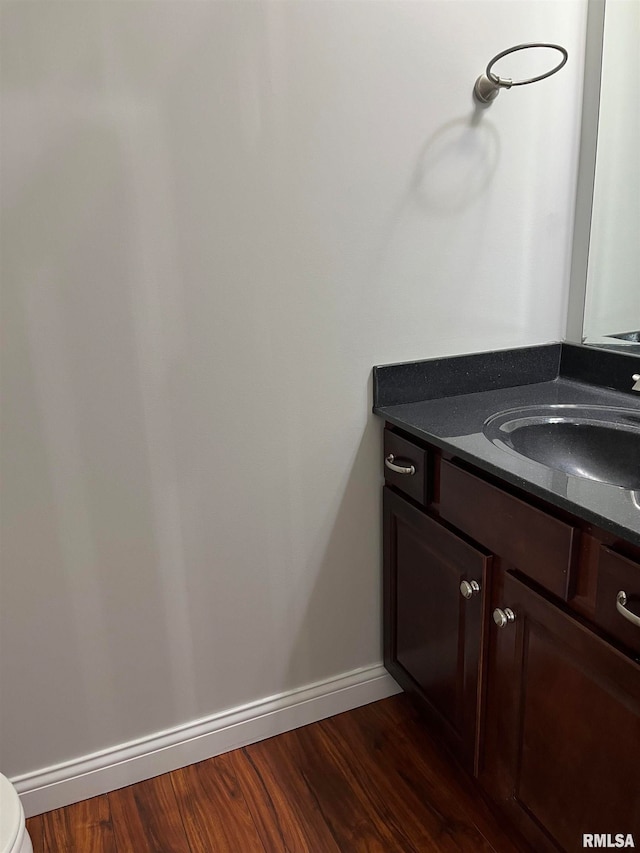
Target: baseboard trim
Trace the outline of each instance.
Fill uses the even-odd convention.
[[[27,774],[12,778],[28,817],[108,792],[323,719],[398,693],[402,690],[381,664],[356,670],[301,688],[276,695],[89,755]]]

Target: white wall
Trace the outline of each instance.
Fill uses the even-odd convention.
[[[20,774],[380,660],[380,424],[369,415],[372,364],[556,340],[564,327],[582,73],[584,2],[424,0],[420,2],[18,2],[2,2],[3,403],[2,764],[5,775]],[[502,93],[489,110],[474,115],[471,86],[494,52],[533,39],[566,44],[571,60],[561,73],[543,83]]]
[[[640,329],[640,242],[638,235],[640,216],[640,165],[637,158],[640,145],[640,101],[638,97],[638,84],[640,80],[640,4],[634,0],[606,0],[598,140],[584,323],[584,336],[595,337]]]

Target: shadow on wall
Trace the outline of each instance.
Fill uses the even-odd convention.
[[[419,153],[407,196],[426,211],[441,214],[454,213],[464,210],[470,203],[483,194],[490,184],[500,159],[500,140],[495,126],[486,119],[481,121],[483,108],[477,106],[471,116],[453,119],[440,127],[426,140]]]
[[[388,339],[401,339],[411,331],[419,335],[438,336],[446,329],[448,337],[475,320],[480,296],[476,294],[470,298],[468,284],[477,271],[478,262],[484,251],[486,238],[493,226],[491,218],[492,200],[489,190],[496,175],[501,158],[500,135],[481,107],[473,107],[466,115],[455,118],[437,128],[419,148],[406,183],[394,208],[390,210],[369,264],[368,279],[372,284],[371,298],[387,303],[389,290],[402,286],[404,293],[404,309],[391,318],[385,332]],[[451,310],[451,304],[456,304],[457,320]]]
[[[327,520],[328,534],[319,538],[308,557],[308,565],[301,568],[301,574],[315,572],[315,582],[309,594],[305,611],[301,616],[298,632],[292,646],[286,676],[286,684],[307,684],[322,677],[335,675],[335,661],[343,661],[343,672],[361,666],[378,663],[382,657],[380,626],[382,579],[381,552],[381,479],[379,459],[382,442],[382,423],[371,413],[364,430],[334,517]],[[379,649],[379,660],[363,661],[360,649],[375,647],[376,635]],[[368,626],[368,637],[361,637],[363,624]]]

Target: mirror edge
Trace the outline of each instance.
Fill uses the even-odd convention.
[[[585,41],[585,56],[580,139],[570,276],[565,341],[581,344],[583,340],[583,327],[587,280],[587,273],[595,174],[604,33],[605,0],[588,0],[588,6]]]

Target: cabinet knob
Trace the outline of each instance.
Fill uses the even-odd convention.
[[[466,599],[471,599],[472,597],[480,592],[480,586],[477,581],[473,580],[471,581],[463,580],[460,585],[460,592],[462,596]]]
[[[516,615],[509,607],[502,609],[497,607],[493,612],[493,617],[494,621],[498,627],[502,628],[515,621]]]
[[[389,469],[396,473],[406,475],[414,475],[416,471],[414,464],[402,465],[395,464],[395,457],[393,454],[389,454],[385,459],[385,466]]]

